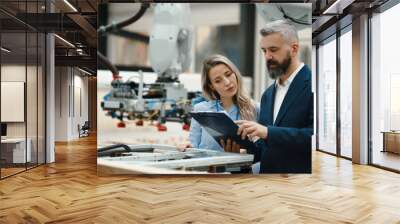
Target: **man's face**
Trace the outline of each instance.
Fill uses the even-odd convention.
[[[285,74],[287,71],[292,61],[292,57],[294,50],[293,45],[297,45],[295,44],[289,45],[284,39],[281,34],[277,33],[273,33],[263,37],[261,39],[260,45],[265,57],[267,67],[269,74],[272,79],[276,79]]]

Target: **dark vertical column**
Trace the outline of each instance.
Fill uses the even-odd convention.
[[[2,124],[1,119],[1,109],[2,111],[1,104],[1,87],[2,75],[1,71],[2,63],[2,53],[0,49],[0,124]],[[0,179],[2,179],[2,172],[1,174],[2,168],[2,158],[1,154],[2,150],[2,144],[0,144]],[[2,22],[0,22],[0,48],[2,45]]]
[[[39,162],[39,31],[36,31],[36,60],[37,58],[36,65],[36,162],[35,166],[38,166]],[[37,16],[39,13],[39,1],[37,0],[36,3],[36,10]]]
[[[240,4],[240,20],[241,22],[240,27],[240,31],[239,35],[241,35],[240,40],[241,40],[240,47],[241,45],[240,54],[240,63],[242,70],[243,75],[248,76],[254,76],[254,56],[255,24],[255,16],[256,10],[254,4]]]
[[[99,4],[98,7],[98,17],[97,15],[98,21],[97,23],[98,27],[99,27],[103,25],[107,25],[108,24],[108,20],[109,8],[108,4]],[[99,52],[106,56],[107,56],[107,36],[105,35],[100,35],[102,36],[98,36],[98,42],[97,47]]]
[[[47,147],[48,143],[47,134],[47,92],[48,94],[47,87],[47,74],[48,76],[47,69],[47,50],[48,40],[47,36],[49,35],[46,31],[44,34],[44,56],[43,54],[44,62],[44,66],[42,69],[42,82],[44,78],[44,81],[44,128],[44,137],[43,135],[44,141],[44,163],[48,162],[47,161],[47,152],[48,148]],[[45,3],[45,13],[48,13],[48,5],[49,5],[46,1]],[[44,73],[44,77],[43,76]]]
[[[25,24],[25,76],[24,95],[24,113],[25,133],[25,170],[27,170],[27,146],[28,148],[27,135],[28,130],[27,127],[27,87],[28,75],[27,77],[28,71],[28,28],[27,23],[23,23]],[[27,0],[25,2],[25,21],[27,21],[27,4],[28,4]]]
[[[88,118],[90,126],[90,130],[91,132],[95,132],[97,129],[97,81],[96,77],[90,77],[89,75],[88,82]]]
[[[76,115],[75,114],[75,67],[71,67],[72,72],[71,75],[72,81],[71,79],[72,85],[71,90],[72,96],[70,96],[72,100],[72,117],[73,117],[72,119],[74,120]],[[71,108],[71,105],[70,106]]]
[[[341,62],[340,55],[340,39],[341,33],[339,28],[339,24],[338,24],[336,30],[337,28],[336,35],[336,154],[341,157],[341,104],[341,90],[340,86],[341,82],[341,65],[340,60]]]
[[[316,86],[316,107],[316,128],[316,134],[315,132],[316,138],[316,149],[319,150],[319,91],[320,93],[319,84],[319,46],[317,43],[316,48]]]
[[[367,132],[368,138],[367,136],[368,143],[367,164],[373,164],[373,156],[372,135],[372,86],[371,88],[372,84],[371,82],[372,78],[372,62],[371,58],[372,54],[372,41],[371,43],[372,31],[371,26],[372,12],[370,11],[368,12],[367,27],[367,67],[368,65],[367,72],[367,86],[368,84],[367,91],[368,92],[367,99],[367,109],[368,107],[367,118],[368,122],[367,123]]]
[[[92,82],[92,87],[93,91],[92,92],[93,96],[91,97],[92,99],[92,115],[93,125],[94,123],[93,128],[92,130],[97,132],[97,98],[97,77],[94,77],[93,81]]]
[[[71,71],[72,73],[71,69],[68,69],[71,67],[67,67],[68,79],[67,77],[68,85],[68,118],[72,117],[71,116],[71,84],[72,86],[71,81]]]

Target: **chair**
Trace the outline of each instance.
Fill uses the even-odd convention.
[[[90,127],[89,121],[85,121],[85,122],[81,127],[78,123],[78,128],[79,138],[83,137],[87,137],[89,135],[89,131]]]

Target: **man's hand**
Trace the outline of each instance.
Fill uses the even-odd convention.
[[[222,146],[223,147],[225,152],[241,153],[240,152],[240,145],[238,144],[234,141],[232,141],[229,137],[225,143],[224,139],[220,139],[220,142]]]
[[[239,135],[240,135],[243,140],[247,137],[245,136],[249,136],[250,139],[254,139],[256,136],[263,139],[267,139],[268,133],[268,128],[258,123],[253,121],[242,120],[238,120],[234,122],[239,126],[237,133]]]

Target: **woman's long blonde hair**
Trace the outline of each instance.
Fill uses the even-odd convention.
[[[256,111],[254,102],[244,90],[242,84],[242,76],[240,72],[236,66],[226,57],[221,55],[216,54],[210,56],[204,60],[201,79],[202,83],[202,87],[204,96],[210,100],[220,100],[220,97],[218,93],[212,89],[212,85],[211,81],[209,77],[209,71],[215,66],[221,64],[225,65],[235,74],[237,82],[237,93],[233,97],[233,102],[238,106],[241,118],[245,120],[256,120]]]

